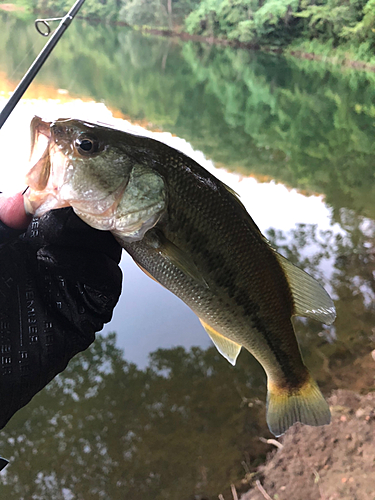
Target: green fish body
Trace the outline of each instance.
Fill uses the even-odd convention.
[[[94,227],[111,231],[123,247],[146,273],[184,301],[197,315],[221,354],[234,365],[243,346],[262,364],[268,378],[267,419],[270,430],[276,435],[281,435],[296,421],[315,426],[330,422],[329,408],[316,384],[303,363],[291,320],[293,315],[308,316],[328,324],[336,319],[333,302],[325,291],[314,279],[281,256],[270,246],[233,191],[187,156],[155,140],[76,120],[58,120],[50,124],[34,117],[31,134],[36,145],[41,135],[48,137],[48,148],[30,171],[27,180],[30,187],[26,204],[29,211],[40,215],[49,209],[70,205],[81,218]]]

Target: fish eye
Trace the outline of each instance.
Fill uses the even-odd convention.
[[[99,142],[94,136],[85,134],[86,135],[82,135],[75,140],[75,146],[78,152],[82,155],[90,155],[98,152],[99,148]]]

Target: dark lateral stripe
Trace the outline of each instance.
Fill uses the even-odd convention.
[[[186,215],[179,213],[180,230],[183,229],[188,244],[193,255],[199,255],[204,262],[205,268],[215,276],[215,281],[217,285],[225,290],[230,299],[233,299],[238,307],[242,309],[244,315],[248,317],[252,327],[258,331],[263,337],[285,376],[288,386],[298,387],[301,383],[301,368],[293,366],[293,361],[288,353],[283,349],[282,342],[273,332],[269,330],[260,316],[260,307],[258,303],[250,299],[247,290],[238,285],[239,279],[237,270],[228,266],[227,260],[227,256],[212,248],[212,244],[209,238],[202,232],[191,224]],[[294,335],[293,330],[290,334]]]

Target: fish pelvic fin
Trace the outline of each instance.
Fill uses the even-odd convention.
[[[234,366],[241,349],[241,345],[234,342],[217,332],[209,325],[199,318],[202,325],[210,337],[216,347],[220,353],[224,357]]]
[[[271,432],[277,437],[285,433],[287,429],[297,422],[313,426],[326,425],[330,423],[331,417],[329,407],[322,394],[317,384],[309,374],[307,381],[300,388],[292,390],[281,387],[270,381],[268,383],[267,406],[267,423]]]
[[[280,254],[276,253],[277,258],[284,271],[292,293],[294,304],[294,315],[309,317],[328,325],[332,324],[336,318],[336,313],[333,301],[326,291],[317,281],[304,271],[297,267]]]
[[[159,284],[162,284],[157,280],[151,275],[148,271],[137,262],[134,260],[135,263],[144,273],[145,274],[154,281]],[[162,286],[164,285],[160,285]]]

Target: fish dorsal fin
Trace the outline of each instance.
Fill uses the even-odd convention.
[[[277,259],[284,271],[291,290],[294,302],[294,315],[308,317],[329,325],[335,320],[336,314],[333,301],[325,290],[317,281],[304,271],[294,265],[281,255],[276,252]]]
[[[230,194],[234,199],[246,213],[247,213],[246,209],[242,202],[240,198],[240,195],[233,189],[226,184],[222,182],[222,183],[225,188]]]
[[[233,366],[236,364],[236,361],[242,346],[228,339],[214,330],[212,327],[199,318],[202,325],[218,350]]]
[[[228,192],[234,196],[239,202],[240,200],[240,196],[234,189],[230,187],[222,181],[221,182],[225,188],[226,188]]]
[[[246,207],[243,204],[238,193],[230,187],[226,185],[226,184],[222,182],[223,185],[228,192],[233,198],[243,211],[242,212],[242,217],[245,217],[247,222],[251,227],[254,232],[258,233],[258,234],[262,239],[268,243],[268,241],[261,232],[260,230],[252,218],[247,211]]]

